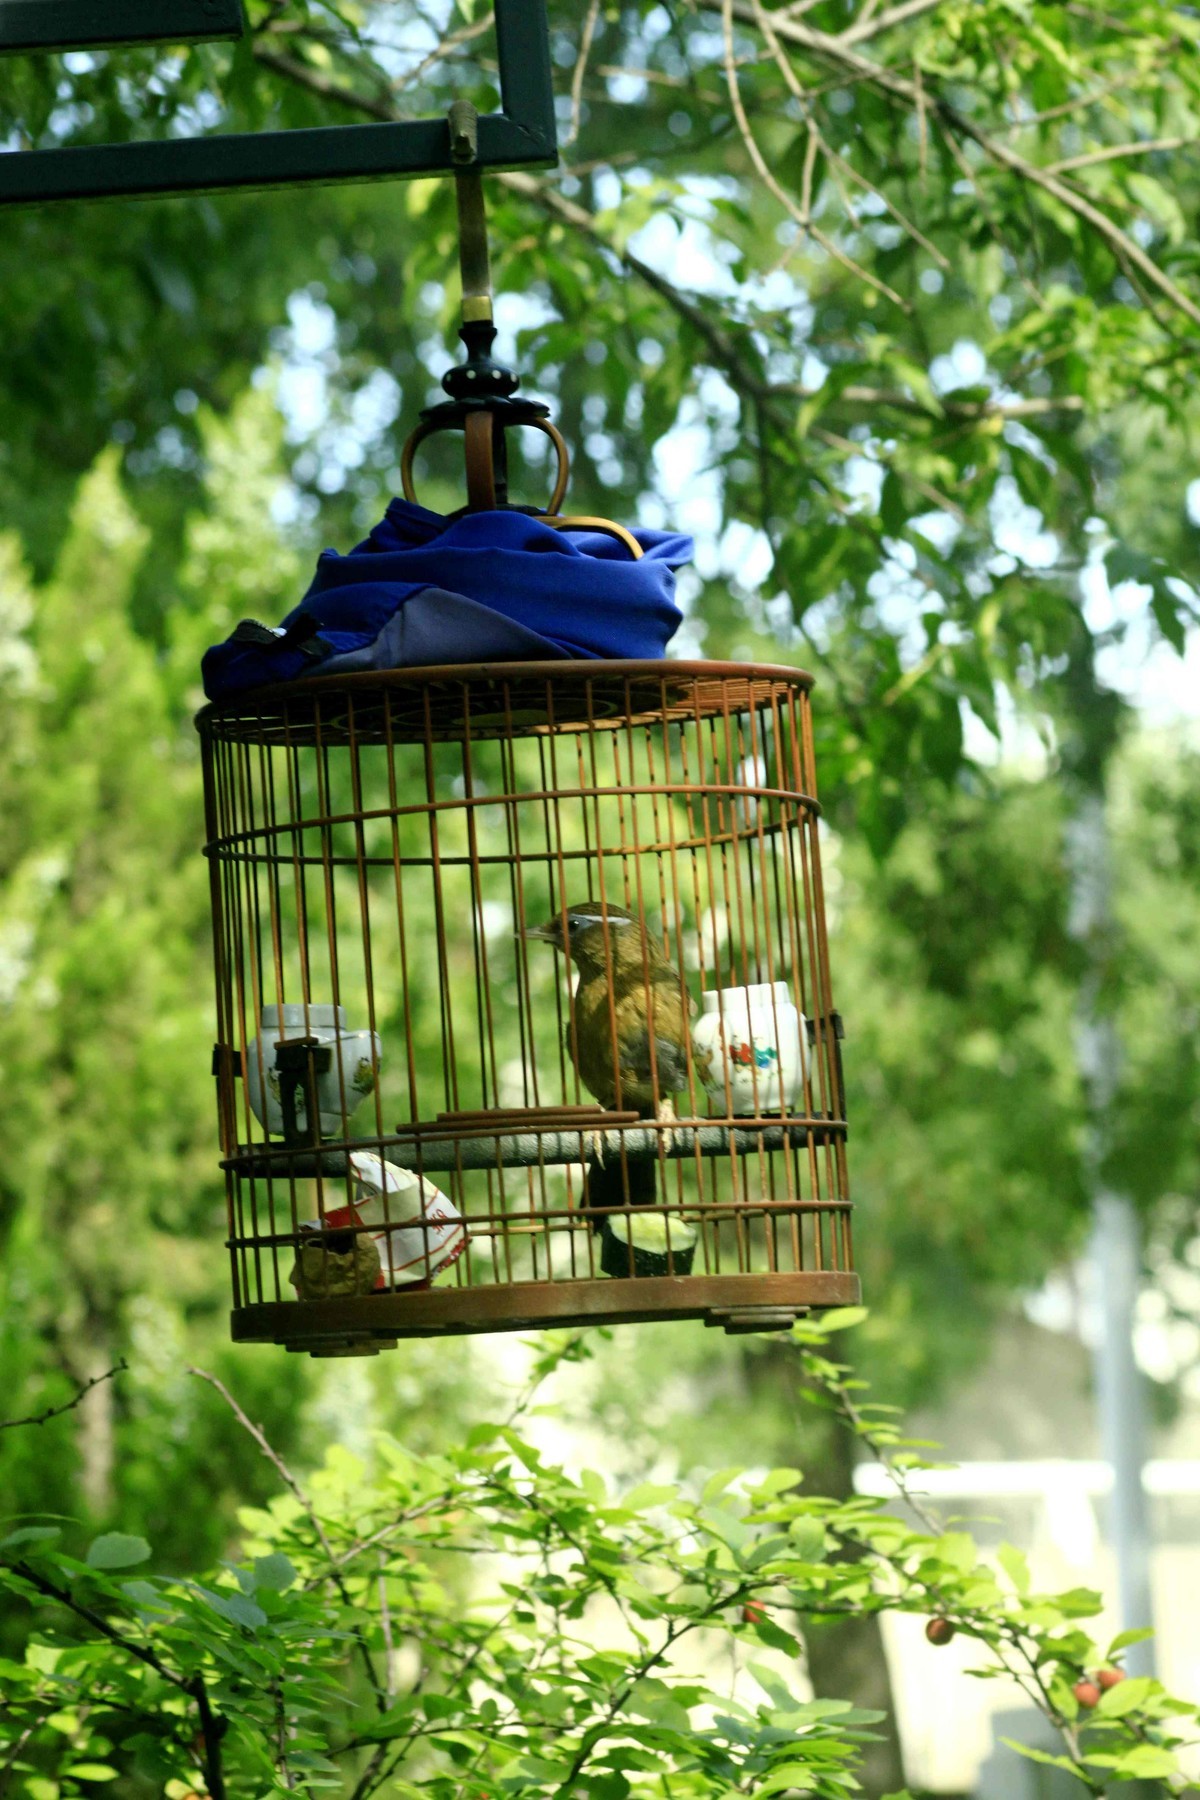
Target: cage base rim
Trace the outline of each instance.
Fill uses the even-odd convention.
[[[332,1300],[262,1302],[235,1307],[231,1314],[231,1333],[236,1342],[268,1342],[321,1354],[330,1346],[359,1346],[363,1354],[405,1338],[475,1334],[556,1326],[606,1325],[697,1318],[709,1324],[744,1330],[753,1314],[761,1312],[763,1329],[778,1329],[786,1315],[857,1304],[862,1297],[858,1274],[844,1270],[813,1270],[778,1274],[656,1276],[515,1283],[473,1288],[453,1287]]]

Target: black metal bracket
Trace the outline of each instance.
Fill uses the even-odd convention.
[[[218,1042],[214,1044],[212,1053],[211,1072],[214,1079],[220,1080],[223,1070],[228,1065],[232,1079],[242,1079],[244,1075],[243,1059],[241,1050]]]
[[[0,54],[109,47],[156,42],[183,43],[240,37],[246,28],[240,0],[0,0]]]
[[[817,1042],[818,1028],[827,1025],[831,1028],[835,1041],[840,1042],[845,1039],[845,1030],[843,1016],[836,1009],[825,1015],[811,1015],[806,1020],[809,1047],[815,1047]]]
[[[317,1038],[300,1038],[276,1042],[275,1066],[280,1084],[280,1106],[283,1118],[285,1143],[290,1146],[320,1145],[319,1101],[317,1081],[319,1075],[327,1073],[332,1064],[332,1049]],[[298,1100],[303,1097],[306,1129],[300,1127],[298,1121]]]
[[[439,175],[461,169],[448,121],[442,118],[277,131],[0,153],[0,206],[115,197],[146,197]],[[557,151],[546,0],[496,0],[495,19],[502,111],[480,117],[474,162],[481,168],[553,166]],[[180,24],[205,13],[210,0],[0,0],[0,49],[94,47],[146,39],[147,17],[156,11],[167,24],[149,36],[179,41],[201,36],[239,36],[239,30],[183,31]],[[35,12],[47,15],[41,37],[32,45],[20,41]],[[214,0],[226,22],[239,0]],[[96,14],[108,15],[111,33],[97,36]],[[50,22],[60,12],[64,25]]]
[[[846,1096],[842,1047],[845,1036],[845,1029],[842,1015],[834,1009],[827,1014],[807,1018],[807,1033],[810,1050],[816,1047],[819,1027],[829,1029],[832,1033],[836,1087],[835,1105],[838,1114],[843,1120],[846,1115]]]

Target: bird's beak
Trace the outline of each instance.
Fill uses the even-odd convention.
[[[555,922],[549,922],[539,926],[525,927],[523,933],[524,938],[549,942],[556,945],[559,941]]]

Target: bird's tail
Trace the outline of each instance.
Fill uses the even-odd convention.
[[[624,1161],[617,1155],[602,1165],[593,1163],[588,1172],[585,1205],[590,1210],[604,1208],[622,1208],[627,1204],[635,1206],[653,1204],[658,1199],[657,1161],[631,1158]],[[607,1214],[598,1211],[593,1220],[593,1230],[600,1233]]]

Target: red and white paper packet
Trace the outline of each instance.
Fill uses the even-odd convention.
[[[352,1152],[349,1159],[357,1186],[352,1210],[377,1240],[382,1268],[381,1283],[386,1289],[428,1283],[433,1276],[451,1266],[466,1249],[467,1236],[463,1220],[454,1205],[429,1179],[389,1163],[373,1152]],[[389,1225],[377,1228],[384,1214],[384,1194]],[[333,1223],[333,1215],[327,1215],[327,1224]]]

